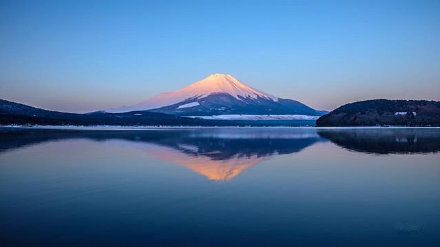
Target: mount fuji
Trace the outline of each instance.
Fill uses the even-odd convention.
[[[177,91],[161,93],[135,105],[106,110],[109,112],[116,113],[147,110],[153,112],[166,113],[181,116],[197,117],[208,119],[232,119],[236,120],[243,119],[260,120],[277,119],[281,120],[298,119],[312,120],[326,113],[325,111],[318,111],[299,102],[291,99],[282,99],[260,91],[249,86],[228,74],[213,74],[205,78]]]

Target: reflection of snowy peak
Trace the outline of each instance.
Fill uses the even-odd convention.
[[[255,89],[227,74],[213,74],[202,80],[194,83],[182,89],[175,91],[162,93],[136,105],[109,110],[112,112],[121,112],[145,110],[181,115],[196,115],[235,114],[291,114],[320,115],[320,113],[296,101],[278,98]]]

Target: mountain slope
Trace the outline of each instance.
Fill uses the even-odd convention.
[[[69,113],[46,110],[0,99],[0,125],[56,125],[60,126],[65,125],[77,125],[88,126],[99,125],[134,126],[156,126],[160,125],[167,126],[258,126],[293,126],[314,125],[315,120],[299,121],[285,120],[277,121],[256,121],[240,120],[234,121],[208,120],[188,118],[161,113],[146,111],[138,111],[119,113],[96,112],[84,114]]]
[[[278,99],[275,101],[271,99],[259,97],[255,98],[250,98],[252,97],[238,99],[227,93],[214,93],[202,98],[191,98],[175,104],[152,110],[150,111],[185,116],[206,116],[215,115],[238,114],[261,115],[280,115],[285,114],[308,115],[316,116],[317,115],[322,115],[321,113],[297,101],[285,99]]]
[[[63,112],[51,111],[33,107],[26,105],[0,99],[0,124],[4,125],[15,124],[27,124],[50,125],[123,125],[127,126],[142,125],[175,125],[200,124],[200,121],[196,121],[193,119],[183,118],[172,115],[144,111],[142,112],[116,113],[97,112],[85,114],[67,113]]]
[[[317,126],[365,126],[388,125],[411,126],[440,126],[440,102],[435,101],[417,100],[394,100],[378,99],[376,100],[370,100],[352,103],[344,105],[321,117],[316,122]]]
[[[260,115],[283,114],[293,114],[319,116],[326,112],[317,111],[297,101],[286,99],[281,99],[255,89],[227,74],[213,74],[204,79],[177,91],[162,93],[136,105],[109,110],[109,112],[122,112],[136,110],[147,110],[183,116],[201,116],[231,114],[253,114]]]

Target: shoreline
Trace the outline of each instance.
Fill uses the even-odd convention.
[[[35,125],[31,126],[19,125],[0,125],[0,128],[5,129],[36,129],[59,130],[162,130],[185,129],[227,129],[234,128],[275,129],[385,129],[417,129],[421,128],[426,129],[435,129],[440,128],[440,126],[372,126],[333,126],[329,127],[307,126],[118,126],[108,125],[86,126],[75,126],[71,125],[67,126],[53,125]]]

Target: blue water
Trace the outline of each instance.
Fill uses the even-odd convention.
[[[150,130],[39,130],[0,128],[0,246],[440,246],[440,129],[408,129],[378,128],[362,129],[266,128],[172,129]]]

